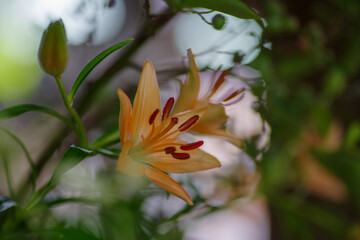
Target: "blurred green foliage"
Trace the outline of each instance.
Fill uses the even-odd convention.
[[[263,41],[269,41],[272,45],[271,51],[264,49],[256,60],[250,65],[262,72],[267,86],[267,101],[263,116],[272,128],[270,148],[264,154],[260,166],[262,178],[260,191],[267,196],[271,214],[271,227],[272,239],[360,239],[359,229],[360,141],[359,134],[360,70],[360,2],[355,0],[309,1],[265,1],[261,3],[262,14],[268,24],[263,35]],[[336,186],[320,185],[316,178],[331,182],[323,176],[323,171],[331,175],[345,190],[345,196]],[[329,192],[338,198],[333,198],[323,192]],[[308,169],[315,171],[311,177]]]

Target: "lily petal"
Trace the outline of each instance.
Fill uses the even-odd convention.
[[[227,122],[228,118],[228,117],[225,112],[225,108],[220,104],[215,104],[209,103],[208,106],[208,110],[204,115],[199,121],[199,125],[202,124],[217,125],[219,129],[220,128]]]
[[[118,95],[120,102],[119,127],[120,137],[120,139],[122,143],[131,138],[130,130],[131,122],[132,108],[131,103],[127,95],[120,89],[118,89]]]
[[[155,70],[151,62],[148,59],[144,64],[138,87],[134,100],[133,115],[133,126],[132,124],[133,140],[135,144],[141,141],[141,137],[146,138],[149,134],[151,130],[151,127],[149,127],[149,119],[156,109],[161,110],[161,105],[159,88],[158,83],[156,76]],[[155,126],[159,125],[161,120],[160,117],[156,117],[154,121]]]
[[[192,129],[192,131],[194,131],[198,133],[211,136],[211,135],[216,136],[223,137],[231,143],[240,148],[242,148],[244,147],[244,143],[242,139],[224,129],[219,129],[218,126],[202,124],[198,124],[200,125],[195,125]]]
[[[189,62],[189,74],[187,79],[182,85],[180,91],[179,97],[176,102],[174,109],[175,113],[184,111],[189,109],[193,109],[196,107],[199,93],[200,89],[200,80],[199,71],[196,65],[194,57],[190,48],[187,50]]]
[[[216,158],[200,149],[193,149],[195,150],[186,151],[186,153],[189,153],[191,157],[189,159],[181,160],[176,159],[171,156],[171,154],[167,154],[163,152],[152,154],[149,157],[148,165],[149,164],[158,169],[165,172],[174,173],[182,173],[195,172],[214,168],[222,166],[221,164]],[[182,142],[181,145],[186,145],[186,142],[178,141],[176,142]]]
[[[152,182],[167,191],[173,194],[187,202],[188,204],[192,206],[193,204],[192,200],[188,194],[184,189],[183,187],[170,177],[164,173],[154,168],[150,167],[146,167],[145,170],[145,176]]]
[[[144,165],[132,159],[129,159],[128,154],[128,152],[131,146],[131,142],[129,141],[125,141],[127,142],[123,142],[122,150],[119,157],[118,162],[117,160],[116,170],[122,173],[136,177],[140,177],[144,175]]]

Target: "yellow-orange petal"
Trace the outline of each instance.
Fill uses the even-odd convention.
[[[162,171],[172,173],[182,173],[195,172],[220,167],[221,163],[213,156],[205,152],[200,149],[196,149],[187,151],[183,151],[177,148],[176,152],[181,152],[190,154],[190,158],[183,160],[176,159],[171,156],[171,154],[167,154],[163,152],[156,153],[149,155],[149,159],[147,163]],[[179,141],[176,141],[182,145],[186,145],[188,143],[177,140]]]
[[[150,134],[151,128],[149,125],[149,119],[156,109],[161,110],[161,105],[159,88],[158,83],[156,76],[155,70],[151,62],[148,59],[144,64],[139,83],[137,91],[134,99],[133,114],[133,122],[132,126],[133,140],[134,144],[138,143],[141,139],[141,134],[145,138]],[[159,125],[161,120],[159,116],[153,120],[156,127]]]
[[[119,124],[120,141],[123,143],[131,138],[130,134],[131,122],[132,108],[131,103],[127,95],[120,89],[118,89],[118,96],[120,101],[120,105]]]
[[[208,110],[200,120],[198,124],[198,125],[203,124],[207,124],[216,125],[220,128],[225,124],[228,119],[228,116],[226,115],[224,106],[220,104],[215,104],[209,103],[208,106]]]
[[[173,112],[176,113],[195,108],[197,104],[198,97],[200,89],[200,80],[199,71],[196,65],[196,63],[193,55],[191,49],[187,49],[189,64],[189,74],[186,80],[181,86],[180,93],[175,105],[174,108]]]
[[[150,167],[146,167],[145,170],[145,176],[152,182],[167,191],[182,199],[192,206],[193,205],[193,201],[192,200],[188,194],[180,184],[164,173],[154,168]]]
[[[116,170],[122,173],[136,177],[139,177],[144,176],[144,165],[140,163],[133,159],[129,159],[128,152],[131,146],[131,141],[127,141],[122,143],[123,144],[121,153],[120,153],[118,161],[117,160]]]

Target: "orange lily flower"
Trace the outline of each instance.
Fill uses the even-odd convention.
[[[155,70],[151,62],[147,60],[144,65],[140,79],[139,85],[134,100],[134,104],[133,109],[128,97],[122,90],[118,89],[118,94],[120,101],[119,129],[122,148],[116,167],[119,172],[135,176],[145,176],[155,184],[186,201],[190,205],[194,205],[187,192],[174,180],[165,173],[185,173],[199,171],[213,168],[221,166],[220,162],[214,157],[199,149],[203,141],[188,143],[178,139],[180,135],[187,131],[197,123],[208,109],[205,108],[183,112],[170,116],[170,113],[174,104],[174,98],[169,99],[161,112],[160,94],[157,80]]]
[[[229,70],[223,71],[219,77],[213,82],[210,91],[200,97],[200,78],[199,71],[196,65],[193,54],[190,49],[188,49],[189,67],[189,74],[186,80],[181,84],[180,93],[174,108],[173,113],[174,114],[187,110],[199,109],[205,107],[209,109],[198,122],[190,131],[196,132],[201,134],[214,135],[226,138],[229,141],[239,147],[243,147],[243,141],[238,137],[227,131],[224,127],[228,119],[228,117],[225,112],[225,106],[233,104],[239,101],[243,96],[245,90],[244,88],[235,90],[231,93],[221,98],[222,99],[214,103],[211,99],[217,92],[225,82],[225,78],[229,71]]]

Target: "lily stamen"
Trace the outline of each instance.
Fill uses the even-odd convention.
[[[162,117],[163,119],[167,119],[170,114],[172,109],[174,105],[174,98],[172,97],[170,98],[169,98],[165,105],[163,109],[163,113]]]
[[[172,117],[168,126],[153,138],[149,138],[149,141],[147,142],[143,142],[143,147],[147,146],[154,143],[155,142],[159,140],[165,136],[167,136],[167,134],[166,133],[178,123],[178,118],[176,117]]]
[[[175,152],[176,148],[172,146],[170,147],[166,147],[164,150],[166,154],[171,154]]]
[[[160,110],[158,109],[156,109],[151,115],[149,119],[149,125],[152,125],[154,122],[156,118],[156,117]]]
[[[202,141],[196,141],[198,142],[190,143],[185,145],[181,145],[180,148],[182,150],[188,151],[189,150],[193,150],[198,148],[203,145],[204,142]]]
[[[215,93],[225,81],[225,77],[229,72],[229,70],[225,70],[225,72],[224,70],[216,81],[213,87],[212,88],[212,92],[209,97],[212,97]]]
[[[228,101],[234,98],[239,95],[245,91],[245,88],[243,88],[241,89],[236,91],[231,94],[226,98],[222,101]]]
[[[171,154],[173,158],[180,160],[185,160],[190,158],[190,154],[186,153],[180,153],[172,152]]]
[[[185,131],[192,127],[199,119],[200,118],[199,115],[196,115],[190,118],[178,127],[178,130],[181,132]]]

